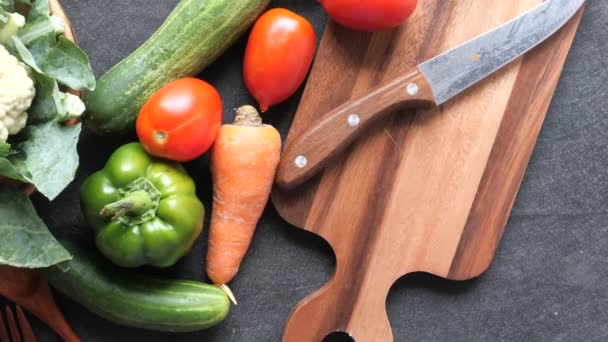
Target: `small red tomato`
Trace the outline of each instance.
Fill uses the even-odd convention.
[[[244,62],[244,77],[247,88],[259,104],[262,112],[266,111],[269,107],[284,101],[295,93],[305,79],[313,60],[316,47],[316,36],[312,25],[304,18],[286,9],[278,8],[268,11],[259,18],[253,28],[247,44]]]
[[[147,151],[152,155],[181,162],[190,161],[198,157],[207,151],[216,139],[222,120],[222,106],[220,96],[214,87],[204,81],[193,78],[184,78],[172,82],[164,86],[149,98],[140,112],[136,124],[136,130],[140,141]]]
[[[410,16],[414,11],[417,4],[417,0],[319,0],[332,19],[342,25],[355,30],[370,32],[386,30],[398,26]]]

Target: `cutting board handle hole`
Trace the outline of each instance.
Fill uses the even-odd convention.
[[[323,339],[323,342],[355,342],[355,341],[348,333],[344,332],[335,332],[330,334]]]

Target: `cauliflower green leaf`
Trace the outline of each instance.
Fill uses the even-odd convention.
[[[27,157],[25,164],[32,178],[32,182],[41,193],[50,200],[55,199],[74,179],[79,162],[79,157],[77,151],[77,144],[81,129],[81,124],[70,126],[64,126],[54,122],[49,122],[38,125],[31,125],[26,128],[27,140],[22,144],[21,149]]]
[[[29,116],[28,121],[28,125],[44,123],[55,120],[61,113],[61,97],[59,88],[57,82],[51,77],[42,73],[34,72],[33,76],[35,80],[36,97],[28,111]]]
[[[35,0],[33,3],[29,0],[20,0],[26,2],[31,5],[30,10],[28,16],[28,22],[34,21],[39,18],[45,18],[51,16],[50,8],[48,0]]]
[[[11,150],[11,145],[5,142],[0,142],[0,158],[6,158],[9,154]]]
[[[88,57],[84,51],[77,46],[71,41],[61,35],[55,43],[51,43],[45,39],[37,39],[31,44],[29,49],[37,65],[45,73],[54,78],[61,84],[69,87],[73,89],[80,89],[95,90],[96,81]]]
[[[23,158],[18,155],[16,156],[10,156],[6,158],[0,156],[0,175],[7,178],[26,183],[32,183],[31,176],[27,170]]]
[[[85,105],[79,97],[66,93],[60,91],[56,80],[46,74],[38,73],[34,73],[36,92],[37,95],[32,105],[28,111],[29,117],[28,125],[44,123],[52,121],[63,122],[73,118],[80,117],[85,109]]]
[[[8,265],[25,268],[44,268],[71,259],[71,255],[52,235],[45,224],[37,215],[29,198],[15,187],[0,184],[0,221],[0,258],[0,264]]]
[[[22,43],[20,39],[16,37],[12,37],[12,41],[14,50],[16,51],[17,55],[21,61],[37,72],[42,74],[42,70],[38,66],[33,56],[26,46]]]
[[[5,11],[10,12],[14,11],[14,1],[12,0],[0,0],[0,10],[4,10]]]
[[[0,9],[2,9],[6,11],[14,12],[15,7],[15,3],[19,3],[27,5],[31,5],[32,4],[31,0],[0,0]]]

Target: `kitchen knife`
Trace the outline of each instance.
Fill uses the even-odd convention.
[[[324,115],[308,129],[295,138],[285,147],[282,159],[279,165],[276,181],[281,188],[290,189],[300,185],[318,172],[328,160],[346,148],[368,127],[373,123],[398,109],[407,108],[423,108],[441,105],[515,60],[553,35],[573,17],[584,4],[586,0],[546,0],[543,4],[495,29],[423,63],[406,72],[401,76],[373,90],[366,96],[346,103]]]

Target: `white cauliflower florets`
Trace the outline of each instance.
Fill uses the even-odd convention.
[[[8,136],[16,134],[25,127],[27,119],[27,111],[30,107],[35,96],[35,88],[33,80],[29,77],[27,66],[19,61],[16,57],[13,56],[0,44],[0,142],[7,140]]]

